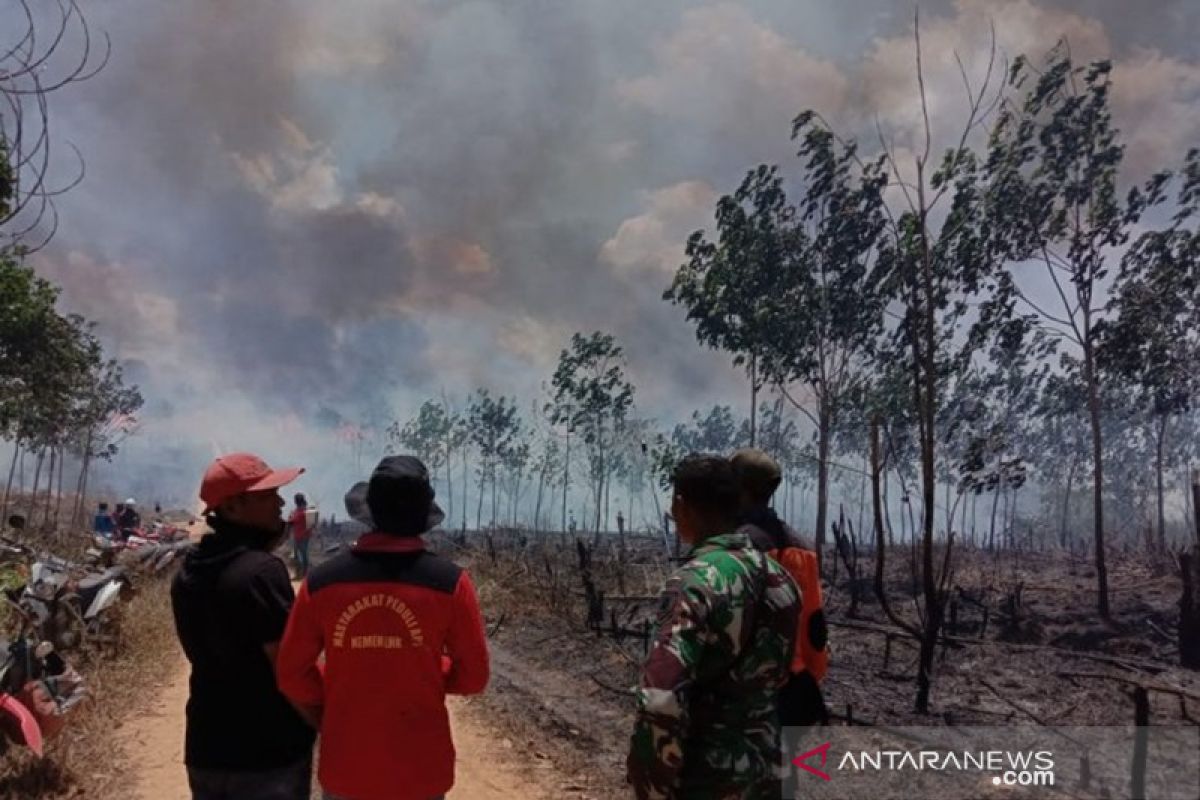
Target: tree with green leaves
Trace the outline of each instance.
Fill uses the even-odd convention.
[[[440,402],[430,399],[423,402],[415,415],[401,426],[398,420],[389,425],[386,432],[389,443],[393,450],[401,449],[415,456],[425,463],[431,475],[437,475],[437,471],[445,461],[447,440],[453,423],[445,408]]]
[[[539,439],[532,467],[538,478],[538,483],[533,520],[533,528],[539,531],[543,530],[542,519],[542,512],[545,490],[547,486],[552,487],[554,478],[558,475],[563,467],[563,446],[556,435],[552,432],[543,431]],[[553,500],[553,489],[550,496]]]
[[[136,386],[125,386],[122,367],[114,361],[95,358],[92,362],[87,379],[76,399],[75,417],[72,426],[75,430],[76,443],[72,447],[80,462],[80,470],[76,486],[76,503],[71,516],[73,526],[83,517],[90,467],[96,461],[112,462],[122,442],[136,431],[138,423],[136,415],[143,405],[142,395]]]
[[[531,459],[531,444],[528,432],[521,429],[503,454],[502,463],[506,476],[506,492],[509,506],[508,513],[509,525],[515,528],[518,524],[518,515],[521,496],[522,483]]]
[[[883,325],[886,299],[874,261],[885,222],[883,192],[888,180],[882,156],[870,162],[859,158],[856,144],[840,142],[811,112],[799,115],[793,126],[793,139],[799,141],[803,165],[800,181],[804,188],[795,217],[796,232],[790,237],[798,252],[788,263],[792,270],[776,308],[788,309],[772,327],[771,357],[767,362],[770,374],[783,393],[815,426],[817,451],[816,545],[819,561],[823,555],[828,508],[830,450],[843,403],[863,381]],[[797,401],[789,387],[798,385],[813,404]]]
[[[756,442],[757,397],[767,379],[760,362],[776,339],[772,329],[787,310],[775,306],[789,271],[786,262],[795,255],[791,240],[794,210],[788,203],[775,169],[763,166],[751,171],[734,194],[721,197],[716,205],[717,241],[710,241],[703,230],[691,234],[686,246],[687,261],[678,269],[670,287],[664,292],[663,299],[683,307],[696,328],[696,337],[701,344],[730,353],[735,366],[746,368],[750,383],[750,445]]]
[[[993,265],[982,230],[985,204],[978,161],[968,141],[994,101],[993,67],[995,63],[994,43],[987,73],[974,87],[969,80],[967,113],[956,129],[952,145],[937,156],[934,149],[935,135],[928,111],[919,26],[915,30],[916,74],[922,125],[910,168],[901,171],[897,150],[880,134],[884,168],[899,198],[895,207],[884,206],[885,223],[875,250],[872,284],[879,287],[898,322],[892,332],[893,354],[900,359],[905,392],[910,393],[919,451],[921,516],[919,569],[922,601],[919,624],[915,625],[884,604],[891,620],[919,640],[916,708],[920,713],[928,712],[934,656],[948,598],[953,538],[951,530],[942,546],[940,568],[935,562],[935,521],[938,455],[937,424],[941,405],[979,347],[982,334],[969,336],[965,342],[955,337],[968,322],[968,312],[985,287]],[[881,460],[877,437],[872,435],[873,502],[879,503],[878,479]],[[875,513],[878,552],[883,553],[882,513]],[[814,114],[802,114],[797,122],[824,125]]]
[[[398,420],[394,422],[385,430],[390,450],[403,449],[415,455],[425,463],[433,480],[437,481],[440,469],[445,469],[446,491],[446,514],[449,519],[453,511],[453,455],[462,446],[464,438],[458,418],[445,400],[428,399],[422,403],[415,415],[401,426]]]
[[[1008,80],[1013,90],[1023,95],[1020,103],[1003,104],[992,132],[986,168],[990,246],[1008,264],[997,285],[997,296],[1007,303],[1013,297],[1035,312],[1045,327],[1077,349],[1091,430],[1095,558],[1100,616],[1110,618],[1103,501],[1103,425],[1101,409],[1101,376],[1098,355],[1104,312],[1101,295],[1114,249],[1126,244],[1145,207],[1159,200],[1165,176],[1156,176],[1145,191],[1135,188],[1122,198],[1118,184],[1125,150],[1112,123],[1110,105],[1111,63],[1103,61],[1076,67],[1064,42],[1051,51],[1040,70],[1023,57],[1015,60]],[[1029,270],[1038,270],[1053,288],[1051,298],[1034,297],[1020,282]]]
[[[516,402],[502,396],[494,399],[486,389],[480,389],[470,398],[467,415],[471,440],[478,454],[479,460],[477,467],[478,484],[477,529],[482,529],[482,511],[486,485],[490,482],[492,493],[492,525],[498,524],[499,517],[497,478],[499,467],[508,459],[521,431],[522,426]]]
[[[735,449],[749,443],[744,430],[740,430],[731,408],[726,405],[714,405],[711,410],[704,414],[697,410],[692,413],[690,424],[677,423],[672,433],[672,438],[676,446],[684,452],[706,452],[718,454],[729,454]]]
[[[987,548],[995,550],[996,515],[1001,497],[1016,492],[1026,483],[1032,454],[1030,436],[1042,396],[1041,390],[1051,370],[1048,359],[1056,343],[1026,317],[1012,316],[997,325],[986,360],[966,371],[943,407],[939,425],[950,458],[956,461],[960,496],[968,492],[993,494]],[[946,513],[953,515],[953,506]]]
[[[552,424],[564,425],[582,439],[587,451],[594,503],[594,534],[598,539],[602,521],[607,520],[606,491],[611,475],[616,444],[633,404],[634,388],[624,374],[625,360],[624,352],[612,335],[597,331],[588,336],[576,332],[572,337],[569,350],[561,350],[558,364],[551,380],[552,399],[548,407]]]
[[[1111,319],[1098,323],[1100,341],[1097,359],[1101,368],[1135,391],[1152,429],[1155,477],[1157,543],[1160,549],[1166,550],[1165,473],[1173,467],[1167,435],[1172,424],[1193,406],[1200,383],[1196,365],[1200,364],[1200,226],[1200,149],[1190,150],[1178,190],[1176,213],[1168,227],[1141,233],[1124,254],[1109,304]]]

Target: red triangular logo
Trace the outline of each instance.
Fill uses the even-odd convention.
[[[798,756],[792,760],[792,764],[801,769],[826,781],[830,781],[831,778],[829,774],[805,763],[809,758],[816,755],[820,755],[820,766],[824,767],[826,763],[829,749],[831,745],[830,741],[821,745]]]

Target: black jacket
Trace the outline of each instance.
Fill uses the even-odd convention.
[[[191,767],[237,770],[264,770],[287,766],[311,756],[315,734],[276,688],[273,668],[263,646],[281,640],[294,596],[285,564],[264,549],[272,535],[213,519],[214,533],[207,535],[187,556],[172,585],[171,596],[178,636],[191,665],[190,694],[187,709],[185,761]]]

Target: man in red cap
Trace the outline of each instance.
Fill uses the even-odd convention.
[[[348,550],[314,568],[300,589],[279,653],[277,672],[280,689],[321,729],[320,780],[327,797],[348,800],[426,800],[440,797],[453,786],[455,759],[445,695],[483,692],[489,677],[488,649],[476,595],[468,573],[451,561],[427,551],[421,536],[443,521],[425,466],[413,456],[390,456],[382,460],[367,483],[357,484],[345,498],[351,516],[371,526]]]
[[[216,459],[205,473],[200,491],[211,531],[188,556],[173,582],[171,593],[177,633],[192,667],[187,715],[185,758],[193,800],[308,800],[311,786],[311,761],[315,733],[277,689],[274,674],[275,659],[294,597],[286,565],[270,553],[284,538],[283,501],[277,490],[304,472],[300,468],[273,470],[261,459],[249,453],[234,453]]]

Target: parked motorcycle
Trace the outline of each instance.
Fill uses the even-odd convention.
[[[82,678],[55,650],[49,642],[38,643],[24,636],[11,641],[0,639],[0,751],[11,742],[26,746],[40,757],[44,751],[44,742],[56,736],[66,724],[66,715],[87,696]]]
[[[122,617],[122,601],[132,598],[133,588],[126,567],[114,566],[100,572],[92,571],[53,556],[44,555],[30,566],[28,582],[21,590],[7,590],[5,596],[20,623],[20,632],[51,643],[60,650],[67,651],[83,645],[112,648],[119,642]]]

